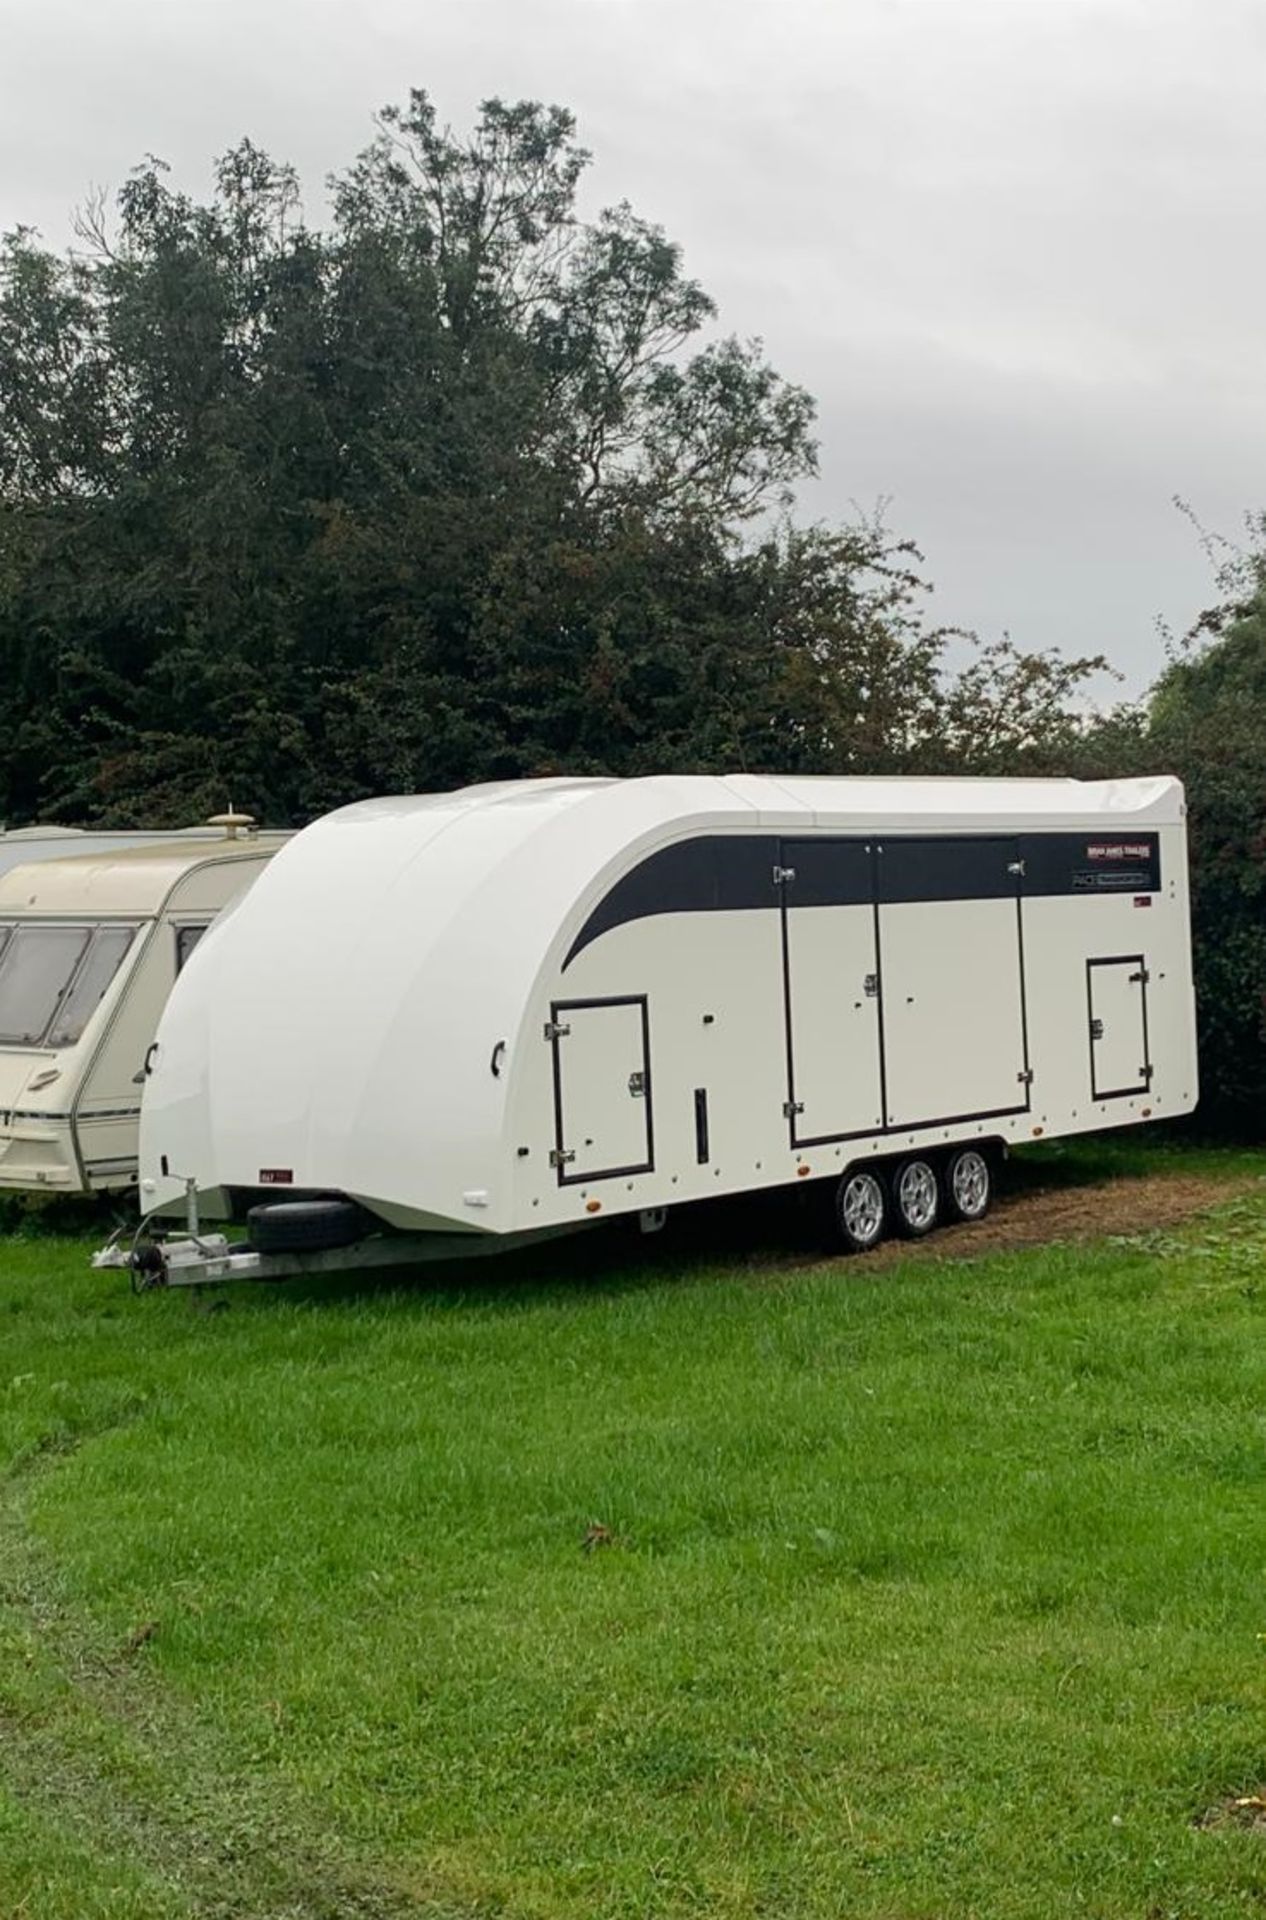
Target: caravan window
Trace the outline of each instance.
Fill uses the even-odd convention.
[[[180,973],[203,935],[207,930],[207,925],[183,925],[176,928],[176,973]]]
[[[16,926],[0,962],[0,1044],[17,1045],[40,1044],[89,942],[90,930],[85,927]]]
[[[88,1021],[106,993],[133,940],[135,929],[111,927],[98,930],[68,992],[63,999],[49,1034],[48,1044],[55,1048],[73,1045],[78,1041]]]
[[[0,1046],[73,1045],[109,985],[133,939],[135,928],[101,927],[77,927],[23,924],[8,927],[0,952]]]

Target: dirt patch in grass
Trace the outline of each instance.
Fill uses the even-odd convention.
[[[1266,1789],[1254,1793],[1228,1797],[1205,1811],[1194,1823],[1199,1828],[1216,1830],[1231,1827],[1246,1828],[1266,1834]]]
[[[1120,1177],[1084,1185],[1002,1193],[985,1221],[939,1230],[922,1243],[889,1241],[867,1257],[867,1263],[915,1257],[968,1258],[1059,1242],[1074,1242],[1139,1234],[1177,1225],[1262,1183],[1251,1178],[1228,1180],[1209,1175],[1167,1170],[1137,1177]]]

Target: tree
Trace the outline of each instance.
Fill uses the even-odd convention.
[[[1188,797],[1203,1110],[1209,1121],[1261,1138],[1266,1130],[1266,727],[1266,518],[1249,523],[1257,544],[1222,570],[1223,602],[1201,620],[1176,653],[1150,700],[1149,745],[1155,758],[1183,776]]]

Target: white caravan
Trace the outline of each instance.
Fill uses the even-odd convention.
[[[863,1250],[890,1228],[918,1234],[941,1218],[978,1216],[989,1203],[991,1148],[1191,1112],[1197,1096],[1183,793],[1169,777],[1109,782],[735,777],[521,782],[355,804],[302,830],[203,947],[167,1003],[146,1087],[141,1128],[141,1206],[168,1215],[187,1205],[195,1237],[143,1255],[157,1279],[293,1271],[324,1262],[299,1250],[344,1242],[343,1265],[509,1240],[628,1213],[653,1226],[678,1202],[830,1178],[843,1245]],[[202,1233],[201,1220],[250,1217],[247,1245]]]
[[[199,830],[139,846],[42,860],[0,873],[0,1190],[31,1189],[64,1193],[127,1188],[136,1182],[138,1123],[144,1063],[168,992],[195,945],[219,911],[258,875],[285,836],[260,834],[244,840]],[[233,834],[243,818],[227,815]]]

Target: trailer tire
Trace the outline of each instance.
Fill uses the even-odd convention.
[[[947,1216],[956,1221],[967,1223],[983,1219],[992,1201],[993,1179],[989,1159],[981,1149],[969,1146],[953,1150],[946,1159],[942,1186],[943,1202]]]
[[[910,1156],[898,1162],[891,1173],[894,1222],[898,1233],[906,1239],[920,1238],[930,1232],[936,1224],[941,1208],[941,1186],[934,1163],[924,1156]]]
[[[252,1249],[261,1252],[291,1252],[323,1250],[349,1246],[366,1235],[367,1221],[363,1210],[353,1202],[338,1198],[260,1204],[250,1209],[247,1215],[248,1240]]]
[[[847,1254],[859,1254],[871,1250],[885,1237],[888,1221],[888,1196],[877,1172],[868,1168],[855,1168],[842,1175],[835,1188],[833,1212],[838,1236]]]

